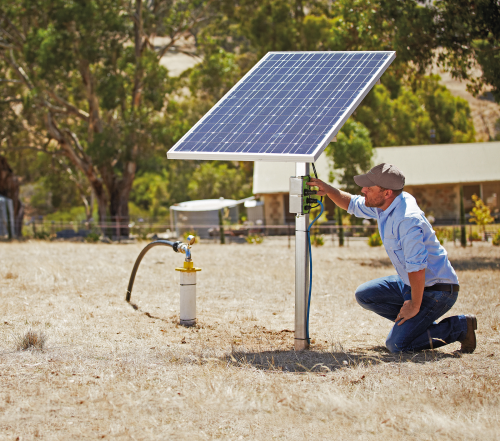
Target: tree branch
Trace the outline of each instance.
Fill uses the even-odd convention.
[[[14,57],[13,51],[12,49],[8,52],[10,52],[10,59],[3,53],[1,53],[4,59],[13,67],[17,74],[21,79],[28,87],[31,91],[34,87],[29,78],[22,67],[17,64]]]
[[[11,99],[1,100],[0,99],[0,103],[4,104],[14,102],[22,102],[22,99],[14,98],[9,98]]]
[[[0,41],[0,47],[2,48],[9,49],[13,49],[14,47],[14,46],[4,43]]]
[[[8,24],[12,29],[19,39],[23,42],[27,41],[26,40],[24,36],[19,32],[17,28],[9,19],[1,9],[0,10],[1,18],[3,18]]]
[[[136,0],[136,10],[133,16],[134,20],[134,33],[135,55],[135,62],[134,85],[132,95],[132,108],[140,106],[139,105],[141,93],[140,69],[141,71],[140,60],[142,53],[142,37],[143,33],[142,12],[142,0]]]
[[[62,98],[52,91],[47,91],[48,95],[61,104],[65,106],[67,113],[71,113],[74,114],[84,121],[88,122],[89,118],[89,114],[86,112],[82,110],[71,104]]]

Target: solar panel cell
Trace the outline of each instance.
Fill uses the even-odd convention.
[[[169,158],[192,159],[265,160],[312,162],[317,158],[395,57],[394,52],[278,52],[268,54],[168,152]]]

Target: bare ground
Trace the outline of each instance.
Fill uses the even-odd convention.
[[[173,269],[182,265],[182,257],[165,247],[152,249],[142,262],[131,298],[137,310],[123,300],[133,263],[144,245],[101,245],[37,242],[0,244],[1,265],[0,270],[0,439],[171,439],[374,439],[462,439],[495,440],[500,432],[500,295],[500,248],[480,244],[464,250],[452,245],[447,248],[461,280],[461,293],[450,314],[475,313],[478,317],[478,348],[473,355],[461,355],[458,342],[438,350],[400,356],[389,355],[383,345],[391,323],[359,308],[352,295],[357,285],[367,280],[394,273],[383,249],[372,249],[363,243],[352,243],[342,250],[330,243],[313,250],[314,274],[311,322],[312,350],[298,353],[293,351],[294,248],[288,249],[286,240],[267,240],[261,245],[235,245],[195,244],[193,251],[195,265],[204,269],[198,276],[198,326],[190,329],[179,326],[178,274]],[[48,341],[44,350],[16,350],[19,340],[29,329],[44,333]]]

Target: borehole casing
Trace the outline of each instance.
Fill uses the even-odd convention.
[[[196,322],[196,271],[182,271],[180,274],[180,324],[184,326],[193,326]]]

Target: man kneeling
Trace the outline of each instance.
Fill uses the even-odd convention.
[[[374,167],[366,174],[355,176],[354,180],[362,189],[364,196],[356,196],[339,190],[313,177],[307,185],[318,187],[318,196],[326,195],[337,205],[357,217],[377,220],[379,232],[388,255],[398,274],[373,280],[360,285],[355,292],[356,299],[361,306],[396,323],[386,339],[386,346],[392,352],[405,352],[434,348],[460,341],[462,353],[472,353],[476,347],[477,319],[472,315],[462,315],[450,317],[436,323],[437,319],[449,311],[456,301],[459,290],[458,278],[448,259],[446,250],[441,246],[430,224],[412,196],[402,190],[406,181],[403,173],[393,165],[384,163]]]

